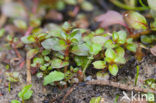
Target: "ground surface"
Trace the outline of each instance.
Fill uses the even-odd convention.
[[[155,78],[156,80],[156,58],[151,55],[147,55],[139,62],[136,61],[134,57],[131,57],[127,64],[121,67],[119,74],[115,77],[110,77],[110,80],[113,81],[133,85],[134,83],[136,71],[136,65],[139,65],[141,69],[139,75],[138,84],[136,85],[141,86],[143,85],[143,81],[147,79],[148,78]],[[119,95],[119,100],[123,95],[122,91],[123,92],[125,90],[121,90],[121,89],[108,86],[88,85],[87,86],[85,83],[81,83],[77,85],[74,88],[73,92],[66,98],[65,103],[88,103],[92,97],[95,97],[100,96],[104,99],[105,103],[113,103],[117,95]],[[61,103],[65,94],[73,87],[71,86],[69,87],[64,89],[60,89],[56,87],[48,86],[44,87],[42,84],[42,80],[37,79],[36,76],[33,76],[32,84],[33,84],[32,90],[34,91],[33,97],[28,101],[25,103],[52,103],[52,101],[55,101],[55,103]],[[12,68],[8,71],[16,71],[20,72],[21,79],[21,83],[12,83],[11,86],[11,91],[9,94],[8,89],[8,82],[6,79],[5,71],[6,73],[7,71],[5,68],[4,63],[0,63],[0,91],[1,94],[0,99],[0,103],[8,103],[10,99],[11,100],[14,99],[18,99],[17,95],[26,82],[26,68],[20,69],[18,68],[20,67],[10,67]],[[8,59],[13,57],[14,56],[14,52],[10,52],[7,50],[0,52],[1,54],[5,53],[8,54],[7,57]],[[94,73],[94,69],[90,67],[88,74],[90,74]],[[130,91],[126,91],[126,93],[130,94],[131,93]],[[118,103],[122,103],[121,101],[118,101]]]

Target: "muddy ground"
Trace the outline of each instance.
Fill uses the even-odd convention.
[[[82,83],[77,84],[74,88],[74,89],[70,94],[65,100],[64,103],[89,103],[90,99],[93,97],[101,96],[103,101],[105,101],[102,103],[114,103],[116,97],[119,96],[118,103],[130,103],[127,101],[120,101],[120,100],[123,96],[123,91],[125,91],[130,97],[131,91],[126,91],[121,89],[108,86],[90,85],[86,85],[84,81],[83,83]],[[109,80],[116,82],[132,85],[134,84],[136,72],[136,66],[139,65],[140,67],[140,71],[137,85],[139,86],[143,86],[143,81],[149,78],[155,78],[156,80],[156,58],[151,54],[146,51],[146,56],[143,57],[142,61],[138,62],[135,58],[134,56],[131,56],[129,61],[125,65],[121,66],[121,68],[119,71],[118,76],[114,77],[109,77]],[[18,93],[23,87],[26,82],[26,69],[25,67],[21,69],[17,66],[11,66],[9,70],[6,70],[5,66],[6,64],[1,61],[0,66],[0,103],[9,103],[9,101],[14,99],[18,99]],[[28,103],[60,103],[64,100],[63,99],[66,94],[74,86],[69,86],[68,88],[62,89],[64,88],[61,89],[57,87],[47,86],[43,86],[42,81],[43,80],[38,79],[34,74],[32,77],[32,82],[33,86],[32,89],[34,92],[32,98],[28,101],[25,102]],[[19,83],[11,83],[11,90],[9,94],[8,87],[8,82],[6,79],[5,71],[6,73],[7,71],[11,72],[12,71],[17,71],[20,73],[21,79]],[[15,57],[15,52],[11,50],[6,49],[0,52],[1,55],[5,53],[8,60],[9,59]],[[95,74],[94,75],[95,71],[91,66],[88,70],[87,74],[90,75],[92,74],[94,80]],[[20,53],[24,55],[25,54],[21,49]],[[1,47],[3,47],[5,43],[1,43]]]

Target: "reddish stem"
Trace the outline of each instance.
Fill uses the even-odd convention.
[[[23,35],[26,36],[30,35],[31,31],[32,33],[33,27],[31,25],[27,30],[25,34]]]
[[[73,16],[76,16],[77,15],[79,11],[79,7],[77,6],[76,6],[73,11]]]
[[[32,13],[35,14],[36,14],[37,10],[37,9],[39,2],[38,0],[33,0],[34,4],[33,8],[32,9]]]
[[[66,40],[68,41],[66,41],[67,47],[65,51],[65,61],[67,61],[68,63],[69,57],[69,53],[70,41]],[[64,72],[66,72],[68,67],[67,65],[64,69]]]

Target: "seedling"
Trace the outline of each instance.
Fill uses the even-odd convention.
[[[20,101],[16,100],[12,100],[11,103],[22,103]]]
[[[30,99],[33,93],[33,91],[29,89],[33,86],[31,85],[27,85],[18,93],[18,97],[22,99],[22,103],[24,103],[24,101]]]
[[[132,38],[128,38],[126,32],[124,31],[115,32],[111,35],[109,34],[105,34],[103,29],[98,29],[94,32],[90,32],[87,30],[83,29],[75,28],[70,24],[66,22],[61,26],[56,26],[58,27],[54,30],[53,30],[48,33],[32,34],[34,35],[24,36],[22,39],[23,42],[28,45],[29,49],[28,55],[26,56],[30,59],[33,59],[30,67],[39,68],[41,72],[37,75],[39,78],[43,76],[44,78],[44,85],[50,84],[54,84],[58,82],[62,85],[69,83],[77,82],[78,81],[82,81],[79,79],[84,76],[86,71],[88,67],[91,63],[93,59],[97,56],[104,59],[103,61],[99,60],[94,62],[93,64],[95,68],[100,69],[108,68],[111,74],[115,76],[116,74],[117,76],[118,69],[118,65],[121,64],[125,64],[126,61],[124,57],[125,53],[125,49],[130,50],[128,51],[136,52],[136,47],[138,46],[134,43]],[[76,66],[74,69],[71,64],[72,60],[73,57],[75,64],[76,62]]]
[[[92,97],[89,103],[100,103],[100,102],[102,98],[100,97]]]
[[[109,72],[113,75],[117,75],[119,67],[118,69],[118,65],[121,64],[125,64],[126,62],[124,55],[125,55],[125,49],[130,50],[128,51],[136,52],[136,47],[138,46],[134,43],[132,38],[127,38],[127,35],[125,31],[121,31],[117,32],[114,32],[112,35],[112,39],[107,40],[104,44],[103,46],[105,51],[104,55],[105,55],[104,59],[102,62],[101,60],[93,62],[94,67],[97,69],[101,69],[108,68]]]

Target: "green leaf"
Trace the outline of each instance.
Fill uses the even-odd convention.
[[[104,59],[106,62],[110,63],[115,60],[108,57],[105,57]]]
[[[89,49],[88,49],[87,45],[83,43],[83,44],[76,45],[72,47],[71,52],[76,55],[81,56],[88,56]]]
[[[105,73],[101,71],[100,71],[96,73],[96,76],[97,80],[108,80],[109,78],[109,74],[107,73]]]
[[[45,71],[46,71],[47,67],[43,65],[43,66],[40,67],[40,70]]]
[[[126,41],[126,43],[130,44],[133,43],[133,38],[128,38]]]
[[[48,38],[51,37],[58,37],[62,38],[61,35],[62,30],[61,29],[57,29],[55,30],[51,30],[49,31],[47,36]]]
[[[113,32],[112,36],[113,40],[114,41],[118,41],[119,37],[118,33],[117,32]]]
[[[65,41],[67,38],[67,34],[66,33],[62,31],[60,34],[61,38],[63,38]]]
[[[96,61],[92,63],[94,66],[94,68],[99,69],[104,69],[106,67],[106,63],[103,61],[99,61],[101,60],[97,61]]]
[[[142,37],[141,35],[141,42],[147,44],[152,43],[153,39],[149,36],[147,36],[143,35]]]
[[[64,55],[60,52],[55,52],[52,54],[56,57],[61,58],[59,59],[64,59]]]
[[[154,21],[150,23],[150,26],[151,30],[156,31],[156,13],[154,13],[155,15],[154,14],[155,18],[154,16]],[[156,12],[156,11],[155,10],[155,12]]]
[[[22,42],[26,44],[34,43],[36,41],[33,35],[28,35],[30,36],[23,36],[21,39]]]
[[[36,27],[40,26],[41,22],[40,18],[36,18],[35,16],[31,16],[30,19],[30,24],[29,22],[30,26],[31,26],[35,28]]]
[[[102,46],[100,44],[94,43],[90,46],[90,51],[89,51],[91,55],[96,55],[102,50]]]
[[[70,5],[76,5],[77,4],[77,0],[64,0],[65,2],[66,3]]]
[[[121,47],[119,47],[115,49],[115,51],[117,55],[117,56],[122,57],[124,57],[125,53],[124,49]]]
[[[110,48],[106,50],[105,55],[106,57],[112,59],[110,60],[114,60],[116,57],[115,51],[112,49]]]
[[[51,64],[52,68],[61,68],[69,65],[69,63],[65,61],[60,60],[62,59],[55,58],[53,60],[52,58]]]
[[[68,22],[66,22],[62,25],[62,29],[66,31],[70,30],[72,27]],[[68,1],[69,1],[70,0],[68,0]]]
[[[101,99],[100,95],[99,97],[92,97],[89,103],[100,103]]]
[[[13,72],[9,73],[6,73],[7,79],[8,81],[13,82],[18,82],[19,80],[19,72]]]
[[[137,12],[133,11],[129,11],[124,15],[126,15],[125,18],[126,23],[130,26],[128,27],[130,27],[137,30],[143,30],[141,29],[146,30],[148,26],[148,25],[146,20],[144,16]]]
[[[148,94],[147,92],[147,99],[146,97],[147,101],[152,103],[153,102],[154,103],[155,99],[155,95],[154,94],[149,92]]]
[[[100,44],[102,47],[107,40],[108,40],[108,37],[100,36],[95,36],[92,38],[92,42],[95,43]]]
[[[104,29],[102,28],[100,28],[96,30],[95,33],[96,34],[103,34],[104,33]]]
[[[114,48],[114,45],[112,40],[108,40],[104,43],[104,47],[107,48]]]
[[[57,38],[50,38],[45,40],[40,44],[46,49],[51,49],[55,51],[60,51],[65,50],[67,46],[65,42],[66,41],[60,40]]]
[[[120,56],[117,56],[114,61],[116,62],[114,63],[121,64],[125,64],[126,62],[125,58]]]
[[[27,14],[24,8],[20,3],[16,2],[10,2],[6,3],[5,2],[2,6],[1,4],[1,8],[2,12],[1,10],[2,14],[3,14],[8,17],[13,18],[27,19],[26,18],[26,14]]]
[[[88,58],[84,56],[75,56],[74,59],[75,63],[76,61],[77,66],[82,66],[82,68],[85,66],[88,60]]]
[[[29,89],[33,86],[31,85],[26,85],[18,94],[18,95],[22,100],[26,100],[30,99],[31,95],[32,97],[33,91]]]
[[[86,11],[92,11],[94,9],[93,5],[89,2],[87,1],[83,1],[81,4],[81,8]]]
[[[15,21],[14,19],[14,24],[17,28],[25,30],[27,27],[27,25],[25,21],[24,20],[16,19]]]
[[[49,60],[50,62],[50,57],[48,56],[44,56],[44,60],[48,62]]]
[[[124,44],[126,41],[127,35],[125,31],[122,30],[116,33],[118,33],[118,43],[120,44]]]
[[[30,49],[27,53],[27,58],[31,59],[39,52],[38,49]]]
[[[79,42],[82,40],[82,33],[81,35],[80,30],[76,30],[72,31],[72,33],[70,35],[70,39],[72,43],[74,40],[75,40]]]
[[[44,59],[42,58],[37,57],[33,58],[33,64],[30,66],[36,67],[38,65],[43,65],[44,63]]]
[[[22,103],[20,101],[16,100],[12,100],[11,103]]]
[[[50,74],[44,77],[44,81],[43,84],[46,85],[52,83],[56,81],[60,81],[60,80],[64,79],[64,73],[56,71],[52,71],[54,72],[48,73]]]
[[[137,45],[133,43],[134,44],[128,44],[126,47],[129,51],[136,52]]]
[[[41,78],[43,77],[43,72],[38,72],[36,75],[36,77],[40,79]]]
[[[43,50],[42,53],[43,56],[45,56],[49,54],[50,54],[50,50]]]
[[[42,41],[46,39],[48,34],[46,33],[36,33],[38,34],[33,34],[35,38],[36,36],[40,42],[41,41]]]
[[[3,29],[0,29],[0,37],[2,37],[5,33],[5,29],[1,28]]]
[[[118,72],[118,66],[115,64],[111,65],[109,65],[109,72],[114,76],[116,76]]]
[[[64,9],[66,5],[65,6],[65,2],[63,2],[59,0],[59,1],[56,2],[56,9],[60,11]]]

